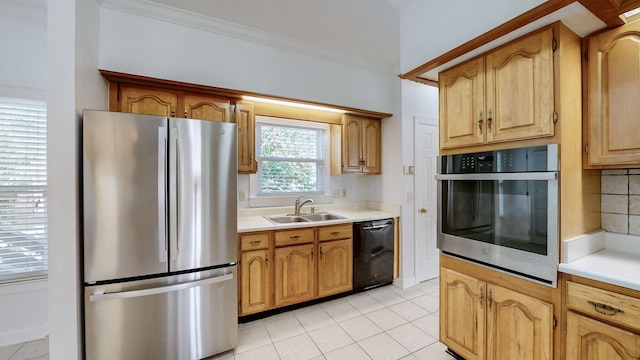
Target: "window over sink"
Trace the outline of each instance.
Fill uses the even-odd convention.
[[[316,197],[328,195],[329,179],[329,124],[263,116],[256,116],[256,160],[258,164],[257,174],[251,176],[251,195],[253,204],[261,203],[257,206],[282,205],[288,205],[293,204],[289,198],[304,195]]]

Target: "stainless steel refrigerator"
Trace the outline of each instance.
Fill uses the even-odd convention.
[[[200,359],[234,348],[237,342],[237,281],[236,277],[237,249],[237,129],[236,124],[146,115],[85,110],[83,115],[84,307],[85,356],[88,360],[101,359]]]

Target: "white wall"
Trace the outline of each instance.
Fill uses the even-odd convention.
[[[101,42],[100,67],[109,70],[233,89],[385,112],[392,112],[398,89],[393,87],[395,77],[389,68],[389,75],[382,75],[293,52],[222,35],[186,24],[178,24],[104,7],[101,11]]]
[[[98,4],[93,0],[48,0],[47,86],[48,122],[48,143],[49,247],[49,304],[51,309],[49,317],[49,334],[50,360],[72,360],[81,358],[81,324],[80,233],[80,209],[81,113],[83,108],[107,109],[107,86],[96,70],[98,66],[99,12]]]
[[[45,101],[46,96],[45,91],[46,77],[46,0],[31,0],[27,1],[0,1],[0,45],[4,50],[0,59],[0,97],[23,98]],[[23,282],[0,284],[0,346],[22,342],[43,337],[47,334],[48,303],[47,280],[43,279]]]

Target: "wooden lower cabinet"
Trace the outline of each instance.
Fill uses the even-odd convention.
[[[266,310],[272,307],[271,287],[272,285],[270,269],[274,266],[269,266],[269,249],[260,250],[246,251],[241,253],[241,301],[240,306],[242,314],[247,314],[254,313]]]
[[[300,303],[318,298],[346,292],[352,290],[353,258],[352,223],[335,225],[288,229],[238,234],[240,256],[239,295],[239,315],[242,316]]]
[[[569,311],[567,317],[566,360],[635,360],[640,359],[640,335],[635,334],[617,327],[609,325]]]
[[[347,239],[323,242],[319,244],[318,282],[318,297],[326,296],[352,290],[353,269],[352,238]]]
[[[441,268],[440,289],[440,341],[467,360],[499,359],[503,360],[516,359],[545,360],[552,359],[553,351],[554,308],[552,304],[536,298],[452,269]]]
[[[468,360],[484,360],[485,312],[484,296],[486,285],[476,278],[448,269],[442,269],[440,279],[440,341]]]
[[[316,261],[314,254],[314,244],[303,244],[305,245],[289,246],[275,249],[275,306],[285,306],[313,299],[316,293],[315,275]]]
[[[553,358],[553,305],[527,295],[513,291],[497,285],[488,284],[487,303],[487,359],[521,359],[540,360]]]

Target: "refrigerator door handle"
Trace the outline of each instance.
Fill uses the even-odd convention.
[[[167,262],[167,245],[166,232],[167,228],[166,215],[166,177],[167,165],[166,142],[166,127],[162,127],[158,129],[158,172],[157,176],[158,198],[158,244],[159,262]]]
[[[101,288],[97,288],[89,298],[90,302],[109,300],[133,298],[145,296],[161,294],[207,285],[233,280],[235,275],[232,273],[210,278],[161,287],[121,292],[107,293],[102,293]]]
[[[169,190],[170,196],[169,203],[170,209],[169,214],[169,227],[170,231],[169,240],[169,249],[170,261],[174,262],[177,260],[179,251],[178,242],[178,227],[179,195],[178,193],[179,189],[178,176],[179,172],[178,167],[178,129],[170,126],[169,131],[170,140],[169,151],[170,160],[169,158],[169,172]]]

